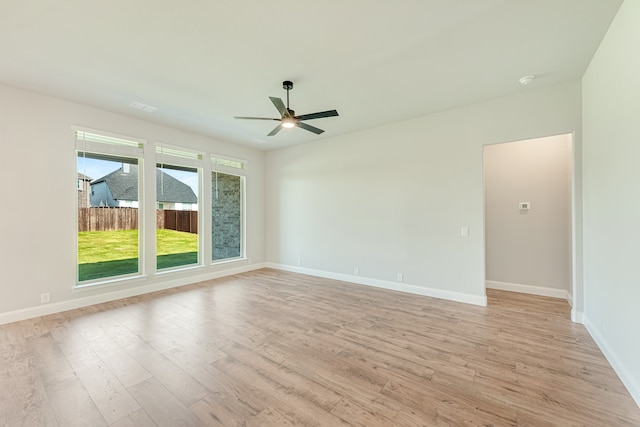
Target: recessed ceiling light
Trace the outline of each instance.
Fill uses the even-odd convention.
[[[535,76],[531,75],[526,75],[528,76],[524,76],[519,79],[519,83],[522,85],[527,85],[531,83],[535,78]]]
[[[134,101],[129,105],[131,108],[138,109],[143,111],[152,113],[156,111],[158,107],[154,107],[140,102]]]
[[[265,141],[261,139],[256,138],[251,141],[258,144],[261,144],[265,142]]]

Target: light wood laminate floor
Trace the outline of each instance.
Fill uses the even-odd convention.
[[[583,326],[570,322],[570,306],[563,300],[488,290],[489,307],[480,307],[267,269],[175,289],[0,326],[0,425],[5,426],[247,426],[538,426],[640,426],[640,411]]]

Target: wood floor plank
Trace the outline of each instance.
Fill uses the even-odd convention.
[[[258,412],[241,400],[236,398],[233,394],[223,391],[212,393],[212,394],[191,405],[190,410],[195,414],[208,426],[215,427],[238,426],[246,426],[247,423],[255,418]]]
[[[397,412],[390,410],[383,412],[377,407],[353,400],[345,397],[330,411],[351,425],[355,426],[370,427],[383,427],[393,425],[398,416]]]
[[[249,421],[246,425],[246,427],[293,427],[297,425],[291,420],[287,418],[285,414],[274,408],[273,407],[266,408]]]
[[[168,389],[186,406],[188,406],[205,397],[209,392],[205,387],[194,378],[168,359],[161,353],[142,340],[127,348],[127,352],[149,371],[154,377]]]
[[[44,320],[40,317],[29,319],[19,322],[21,328],[26,339],[27,338],[35,336],[39,336],[49,332],[48,326]]]
[[[332,408],[341,398],[339,394],[282,365],[279,365],[260,355],[239,345],[233,345],[225,348],[227,354],[237,361],[249,366],[260,375],[285,389],[289,392],[294,393],[298,396],[316,404],[320,407],[328,409]]]
[[[31,348],[36,367],[42,380],[45,385],[50,382],[54,382],[69,378],[75,378],[75,373],[72,366],[54,339],[47,332],[47,334],[29,339],[29,347]]]
[[[0,373],[0,426],[58,426],[55,415],[48,400],[44,386],[40,378],[33,356],[17,360],[5,365],[7,369]]]
[[[78,369],[76,369],[76,373],[107,423],[111,424],[118,420],[135,412],[141,408],[137,402],[109,369],[109,368],[102,363],[93,363]]]
[[[287,418],[303,425],[333,425],[337,426],[348,425],[345,421],[334,415],[330,412],[333,406],[330,402],[320,401],[304,393],[300,394],[286,383],[281,383],[276,379],[271,378],[268,372],[257,370],[230,357],[226,357],[215,362],[216,366],[236,381],[244,384],[255,394],[264,396],[266,402],[284,413]]]
[[[157,425],[149,416],[144,409],[141,409],[121,419],[110,425],[110,427],[156,427]]]
[[[156,424],[161,427],[183,427],[201,426],[206,425],[200,421],[198,417],[185,406],[168,390],[155,378],[151,378],[133,386],[129,389],[131,393],[145,410]]]
[[[148,371],[113,340],[97,325],[93,325],[86,329],[81,329],[80,333],[87,342],[90,348],[98,355],[100,359],[126,388],[152,377]]]
[[[570,306],[563,300],[487,289],[488,307],[480,307],[275,270],[264,269],[0,326],[0,426],[36,426],[111,425],[116,427],[183,426],[432,426],[640,426],[640,410],[584,327],[570,321]]]
[[[52,381],[45,385],[46,392],[56,417],[58,425],[71,427],[79,426],[94,427],[107,426],[107,424],[97,408],[95,403],[78,378],[74,377],[70,377],[57,381]]]
[[[0,347],[0,373],[7,371],[13,362],[32,356],[32,353],[21,327],[19,323],[12,323],[0,327],[0,343],[2,344]]]
[[[493,405],[482,399],[478,399],[478,395],[469,395],[469,388],[458,388],[442,387],[438,384],[427,382],[412,385],[409,381],[397,382],[390,381],[382,391],[391,398],[400,400],[411,406],[420,407],[425,406],[434,408],[437,414],[437,419],[447,419],[458,425],[485,425],[516,426],[516,419],[517,415],[515,411],[509,411],[508,407]]]

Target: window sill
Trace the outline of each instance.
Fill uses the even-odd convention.
[[[236,258],[233,258],[221,260],[212,261],[210,265],[211,266],[216,266],[228,264],[241,263],[249,263],[251,259],[244,257],[240,257]]]
[[[213,262],[207,266],[199,265],[192,265],[179,268],[167,269],[156,271],[154,275],[140,275],[122,276],[117,278],[88,282],[78,283],[72,288],[72,292],[84,292],[120,286],[125,286],[132,287],[141,284],[149,284],[150,280],[170,277],[171,275],[180,276],[186,273],[208,271],[206,270],[215,271],[216,267],[221,267],[234,264],[247,264],[251,262],[250,258],[243,257],[238,258],[228,259]]]
[[[126,276],[110,279],[90,282],[76,283],[72,290],[74,292],[81,292],[111,287],[126,284],[134,284],[141,283],[147,280],[149,276],[143,275],[134,275],[132,276]]]
[[[198,270],[203,268],[203,265],[199,264],[191,264],[193,265],[174,267],[176,268],[168,268],[160,270],[157,270],[155,276],[161,276],[168,275],[172,273],[179,273],[189,271]]]

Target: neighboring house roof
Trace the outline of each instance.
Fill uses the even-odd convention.
[[[91,182],[91,186],[101,182],[106,182],[112,195],[115,200],[138,200],[138,165],[129,165],[129,172],[124,172],[122,167],[115,171],[101,178],[95,180]],[[197,197],[191,188],[186,184],[156,168],[156,194],[158,202],[191,203],[197,203]]]
[[[86,181],[90,181],[93,179],[81,173],[77,173],[79,181],[80,180]]]

